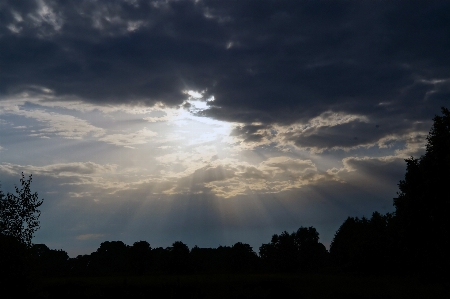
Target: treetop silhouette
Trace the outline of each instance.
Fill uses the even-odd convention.
[[[40,200],[37,193],[31,193],[30,187],[32,180],[32,176],[31,174],[27,180],[22,172],[20,183],[21,188],[15,186],[15,194],[7,192],[6,197],[0,190],[0,232],[1,234],[14,237],[29,247],[31,246],[31,241],[35,233],[40,227],[39,223],[40,211],[38,208],[42,205],[43,199]]]

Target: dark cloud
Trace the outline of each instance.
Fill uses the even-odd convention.
[[[218,27],[217,23],[204,17],[201,11],[191,2],[183,1],[160,6],[145,2],[116,1],[112,3],[105,4],[88,1],[56,2],[37,1],[35,5],[20,8],[13,4],[2,6],[2,13],[5,17],[1,29],[2,44],[8,45],[0,52],[2,69],[9,70],[8,74],[3,73],[0,89],[1,93],[13,93],[37,85],[52,89],[58,94],[79,96],[89,101],[100,102],[108,101],[125,102],[141,100],[149,104],[160,101],[170,104],[180,103],[184,96],[181,90],[205,88],[212,84],[215,76],[210,76],[207,65],[216,55],[214,40],[213,27]]]
[[[429,83],[433,80],[450,78],[449,38],[448,40],[450,4],[437,1],[401,1],[389,2],[349,1],[137,1],[38,1],[4,1],[0,6],[0,69],[0,93],[5,95],[40,86],[51,89],[59,96],[73,95],[90,102],[103,103],[142,102],[151,105],[158,101],[171,105],[181,104],[186,97],[182,90],[202,90],[215,97],[212,108],[203,113],[216,118],[250,124],[254,122],[288,124],[298,121],[305,121],[328,110],[364,114],[375,120],[386,118],[426,120],[448,101],[448,88],[443,88],[443,83]],[[247,129],[249,139],[258,140],[259,135]],[[354,141],[348,140],[345,144],[352,145]]]
[[[412,125],[408,122],[391,122],[384,119],[377,122],[368,122],[354,121],[342,124],[331,126],[322,126],[308,129],[301,132],[295,131],[289,131],[282,134],[286,141],[292,141],[299,147],[312,149],[318,151],[322,151],[328,149],[352,149],[361,146],[371,147],[375,145],[384,137],[395,132],[396,136],[392,138],[397,138],[404,142],[408,133],[416,131],[423,132],[428,130],[428,124],[421,123]],[[424,137],[421,142],[425,141]]]
[[[389,184],[394,187],[398,181],[403,178],[404,174],[405,164],[404,160],[400,158],[359,158],[351,157],[343,160],[345,165],[354,171],[354,175],[365,177],[369,177],[371,184],[377,183],[378,184]]]
[[[242,126],[238,126],[234,128],[230,135],[242,138],[244,142],[258,142],[268,135],[265,131],[268,127],[264,125],[255,125],[249,124]]]

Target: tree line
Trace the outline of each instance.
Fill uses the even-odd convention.
[[[314,227],[301,227],[292,233],[284,232],[273,235],[269,243],[261,245],[257,254],[250,245],[239,242],[231,246],[220,246],[216,248],[190,248],[179,240],[166,248],[152,248],[147,241],[139,241],[130,246],[120,241],[103,242],[95,252],[71,258],[63,250],[53,250],[42,244],[32,244],[31,240],[35,231],[39,228],[39,207],[43,201],[30,191],[31,175],[27,180],[22,173],[21,188],[15,187],[16,194],[5,194],[0,191],[0,246],[1,282],[14,283],[14,277],[25,277],[29,269],[48,276],[96,276],[122,274],[140,275],[151,274],[232,273],[253,273],[257,272],[272,273],[352,273],[377,275],[388,274],[402,274],[426,277],[435,277],[450,267],[450,257],[448,250],[450,243],[450,194],[448,186],[450,182],[450,111],[442,107],[442,115],[434,117],[432,127],[427,137],[426,152],[419,158],[406,159],[406,171],[404,179],[400,181],[398,195],[393,201],[394,213],[381,214],[375,211],[370,218],[348,217],[336,232],[328,252],[319,239],[319,234]]]
[[[175,242],[167,248],[152,248],[147,241],[139,241],[130,246],[125,244],[121,241],[108,241],[101,243],[99,248],[91,254],[80,255],[75,258],[68,258],[67,253],[61,250],[52,250],[42,243],[31,246],[30,251],[35,261],[39,263],[40,269],[44,275],[98,276],[120,274],[142,275],[147,274],[173,274],[236,273],[275,272],[316,272],[325,265],[328,253],[324,245],[319,242],[319,235],[314,227],[302,227],[290,234],[286,232],[273,236],[271,242],[261,246],[258,255],[249,244],[238,242],[231,246],[220,246],[216,248],[202,248],[195,246],[190,249],[187,245],[180,241]]]

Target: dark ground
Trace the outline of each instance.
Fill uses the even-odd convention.
[[[296,298],[384,298],[450,298],[450,284],[446,282],[423,282],[412,278],[344,276],[330,275],[246,274],[248,275],[196,275],[174,276],[165,275],[153,276],[125,276],[69,278],[45,278],[41,280],[34,293],[37,298],[177,298]]]

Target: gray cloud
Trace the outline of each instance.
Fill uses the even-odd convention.
[[[194,4],[186,1],[158,6],[148,2],[140,1],[135,5],[127,1],[117,1],[106,4],[88,1],[76,1],[60,2],[38,1],[33,5],[19,7],[13,1],[2,6],[2,14],[5,18],[1,26],[2,42],[9,45],[1,54],[2,68],[12,70],[4,79],[0,89],[4,94],[26,89],[32,85],[44,86],[53,90],[58,94],[79,96],[89,101],[100,102],[142,101],[151,104],[158,100],[170,104],[180,103],[184,97],[181,91],[188,87],[206,87],[213,82],[202,69],[208,65],[205,53],[216,46],[203,39],[215,36],[213,29],[207,29],[215,26],[216,22],[206,19]],[[18,33],[7,28],[13,22],[20,24],[23,29]],[[58,16],[60,26],[53,26],[51,14]],[[43,6],[47,8],[47,13],[36,20],[36,15],[40,15]],[[14,15],[21,15],[22,22],[15,19]],[[191,26],[186,26],[184,22],[189,22]]]
[[[380,5],[372,2],[286,1],[269,1],[224,3],[215,1],[116,1],[108,3],[87,1],[50,1],[40,0],[21,4],[11,1],[4,2],[1,7],[0,39],[3,45],[0,57],[2,70],[0,92],[4,94],[25,90],[31,86],[43,86],[63,95],[75,95],[93,103],[141,101],[151,105],[158,100],[170,105],[181,104],[185,96],[181,91],[186,89],[203,90],[215,96],[217,108],[210,109],[207,114],[218,118],[248,123],[255,121],[285,123],[311,118],[332,107],[334,111],[356,112],[373,115],[398,114],[401,109],[408,118],[419,119],[445,102],[439,95],[446,92],[429,84],[425,92],[435,91],[431,102],[423,103],[424,97],[402,97],[404,90],[422,80],[449,79],[447,50],[449,45],[445,38],[449,24],[444,21],[450,5],[440,2],[396,2]],[[405,107],[405,102],[412,102],[425,108],[418,111]],[[391,102],[390,108],[376,106],[380,102]]]
[[[355,121],[332,126],[312,128],[305,132],[295,131],[284,133],[283,137],[299,146],[321,150],[327,148],[350,148],[374,143],[388,136],[406,134],[417,129],[416,121],[424,122],[423,127],[429,127],[431,117],[448,101],[450,72],[448,54],[449,42],[446,38],[450,24],[445,21],[450,8],[448,3],[399,1],[381,4],[373,2],[330,1],[235,1],[228,3],[213,1],[113,1],[106,3],[92,1],[3,1],[0,7],[0,68],[5,71],[0,73],[0,94],[4,97],[24,91],[30,93],[41,92],[45,87],[61,100],[68,97],[101,104],[142,102],[150,106],[159,101],[170,106],[182,104],[187,95],[181,91],[188,89],[205,91],[205,96],[214,95],[215,101],[208,104],[212,107],[202,113],[216,118],[241,122],[232,134],[245,142],[259,143],[274,136],[270,131],[276,123],[287,126],[296,123],[303,124],[327,111],[368,116],[368,122]]]
[[[402,141],[403,136],[411,132],[426,132],[429,123],[412,124],[407,122],[390,122],[385,119],[378,122],[369,122],[353,121],[346,123],[330,126],[313,127],[302,131],[297,131],[293,130],[282,134],[283,138],[287,141],[292,141],[299,147],[312,149],[319,152],[328,149],[341,149],[348,150],[363,146],[368,147],[376,145],[382,147],[382,140],[391,134],[395,133],[397,141]],[[423,137],[422,144],[425,140]]]
[[[230,134],[230,136],[234,136],[242,138],[243,142],[260,142],[263,138],[268,136],[269,135],[266,130],[270,128],[266,125],[258,124],[257,125],[253,124],[246,124],[248,125],[238,126],[233,129],[233,130]]]
[[[404,159],[397,157],[392,156],[388,157],[365,157],[361,158],[355,157],[348,157],[343,160],[344,167],[337,175],[345,180],[353,182],[353,184],[358,184],[365,189],[374,188],[381,185],[390,185],[395,188],[397,182],[403,177],[405,165]]]

